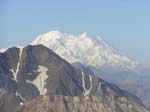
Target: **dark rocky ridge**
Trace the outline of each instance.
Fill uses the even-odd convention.
[[[91,95],[103,98],[110,98],[112,103],[113,102],[118,102],[114,100],[121,97],[126,98],[127,102],[131,102],[138,105],[146,110],[144,106],[139,99],[135,96],[127,92],[120,89],[116,86],[112,84],[108,83],[103,80],[92,75],[88,74],[82,72],[78,69],[73,68],[70,64],[61,58],[56,54],[54,52],[47,48],[42,45],[38,45],[36,46],[28,46],[22,49],[20,48],[16,48],[14,47],[9,49],[5,52],[4,53],[0,53],[0,90],[3,92],[15,95],[19,97],[23,102],[32,102],[31,100],[39,96],[40,95],[45,95],[50,97],[55,95],[66,96],[70,96],[69,100],[71,97],[80,96],[82,97]],[[139,111],[134,111],[137,112],[141,112]],[[122,111],[125,112],[125,110]],[[34,99],[37,100],[39,99]]]

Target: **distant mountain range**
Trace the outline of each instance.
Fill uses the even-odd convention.
[[[38,45],[32,46],[30,45],[25,47],[19,48],[15,47],[9,48],[1,53],[0,54],[0,111],[5,112],[68,112],[72,111],[79,112],[101,112],[99,111],[106,112],[149,112],[145,106],[142,103],[139,98],[134,95],[119,88],[115,85],[107,82],[96,76],[92,74],[88,74],[91,72],[85,72],[73,66],[63,59],[58,55],[48,48],[42,45]]]
[[[59,55],[70,63],[75,67],[80,69],[85,72],[96,75],[97,76],[107,81],[112,82],[118,85],[122,88],[126,89],[132,93],[133,93],[140,97],[146,106],[150,107],[150,99],[149,101],[150,95],[150,87],[147,85],[150,85],[150,69],[149,69],[145,67],[141,64],[128,58],[128,57],[123,55],[112,47],[108,42],[101,37],[100,36],[92,37],[86,32],[78,36],[66,33],[62,33],[59,31],[50,31],[50,32],[40,35],[30,44],[33,45],[37,45],[42,44],[56,52]],[[134,91],[137,89],[141,91],[141,92]],[[128,87],[125,86],[127,85]]]

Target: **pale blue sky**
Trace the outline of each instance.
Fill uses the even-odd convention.
[[[150,66],[150,0],[0,0],[0,48],[3,48],[11,46],[26,45],[32,41],[39,34],[47,32],[51,30],[59,30],[63,32],[71,33],[77,35],[83,32],[88,32],[92,35],[100,35],[104,37],[110,43],[123,54],[124,54],[140,62]]]

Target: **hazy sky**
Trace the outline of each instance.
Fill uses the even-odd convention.
[[[11,46],[26,45],[32,41],[39,34],[47,32],[51,30],[59,30],[63,32],[71,33],[77,35],[83,32],[88,32],[92,35],[100,35],[104,37],[107,41],[122,53],[140,62],[150,66],[150,0],[0,0],[0,48],[10,47]]]

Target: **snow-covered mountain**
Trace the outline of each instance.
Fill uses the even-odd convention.
[[[32,45],[42,44],[53,50],[63,58],[71,63],[79,62],[87,66],[91,66],[96,68],[100,68],[105,66],[108,65],[118,69],[118,68],[122,68],[126,70],[131,70],[135,72],[136,68],[138,65],[138,63],[127,58],[126,56],[122,55],[112,48],[102,37],[98,36],[94,37],[90,37],[87,32],[84,33],[78,36],[72,35],[73,34],[62,33],[58,31],[53,31],[46,33],[39,36],[32,42]]]

